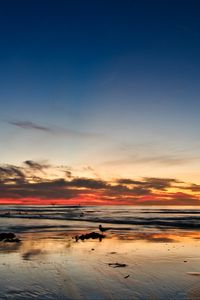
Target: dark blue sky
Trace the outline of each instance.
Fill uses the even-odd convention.
[[[146,55],[151,53],[153,57],[157,56],[162,57],[165,55],[169,58],[183,57],[198,56],[199,38],[198,40],[200,26],[199,15],[200,3],[196,1],[123,1],[39,1],[8,1],[1,4],[0,18],[1,28],[1,52],[2,58],[7,58],[16,57],[24,59],[29,59],[35,62],[44,62],[44,58],[50,62],[55,62],[62,61],[72,64],[79,70],[87,65],[97,64],[116,55],[127,53],[133,54],[138,52],[145,57]]]
[[[200,73],[200,1],[179,0],[153,1],[148,0],[102,1],[8,1],[1,1],[0,18],[0,79],[1,127],[0,132],[2,144],[1,160],[18,161],[31,158],[46,158],[59,163],[69,158],[69,163],[93,163],[98,160],[103,166],[105,154],[110,159],[116,152],[116,158],[130,162],[136,155],[141,160],[147,156],[178,157],[186,161],[197,157],[199,132],[200,87],[199,83]],[[37,125],[63,134],[51,136],[43,130],[38,130]],[[147,154],[143,148],[136,148],[146,144],[151,145]],[[121,145],[128,148],[128,153],[119,152]],[[95,142],[89,138],[90,134],[97,136]],[[24,122],[32,122],[32,126],[25,126]],[[71,132],[67,137],[63,132]],[[18,121],[18,126],[12,123]],[[13,146],[16,151],[12,153]]]
[[[200,7],[199,1],[56,1],[8,1],[1,4],[0,19],[0,29],[1,47],[0,51],[1,65],[1,79],[6,85],[13,84],[18,81],[31,80],[30,85],[41,81],[46,89],[53,88],[64,77],[72,81],[82,80],[81,89],[84,85],[86,80],[92,77],[111,61],[118,60],[122,57],[127,56],[133,65],[135,71],[143,74],[151,69],[152,75],[167,76],[173,76],[175,80],[179,77],[184,80],[193,81],[199,73],[200,25],[199,13]],[[131,77],[134,70],[131,68],[127,70],[127,76]]]

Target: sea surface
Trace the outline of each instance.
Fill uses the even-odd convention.
[[[154,230],[179,229],[196,230],[200,229],[200,207],[160,207],[156,206],[152,207],[120,206],[57,206],[53,205],[47,206],[6,206],[2,205],[0,208],[0,230],[14,230],[15,232],[26,231],[49,231],[73,229],[76,223],[79,228],[84,227],[94,227],[100,224],[104,224],[112,229],[141,230]]]

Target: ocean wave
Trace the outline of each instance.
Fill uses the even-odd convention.
[[[168,209],[158,208],[160,209],[151,208],[119,207],[108,207],[64,206],[33,206],[29,207],[25,206],[14,206],[6,207],[0,206],[0,213],[1,225],[6,220],[11,222],[11,220],[18,219],[22,220],[22,227],[26,227],[25,219],[33,220],[48,220],[52,222],[51,226],[48,224],[49,228],[53,226],[53,222],[58,221],[77,221],[82,222],[107,223],[114,225],[120,224],[123,225],[131,225],[135,227],[164,228],[194,229],[200,229],[200,211],[197,209],[190,209],[184,210],[183,208],[177,209],[172,208]],[[55,226],[59,227],[62,225],[57,225]]]

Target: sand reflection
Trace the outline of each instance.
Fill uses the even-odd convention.
[[[21,233],[20,237],[22,241],[18,244],[10,244],[4,243],[0,245],[1,262],[0,267],[0,299],[7,299],[49,299],[132,299],[175,299],[175,295],[181,299],[187,299],[187,295],[199,295],[196,287],[199,283],[200,261],[199,249],[200,245],[200,232],[184,231],[143,232],[129,231],[123,233],[118,230],[108,232],[102,242],[95,240],[76,241],[73,236],[87,232],[86,230],[79,231],[35,233]]]

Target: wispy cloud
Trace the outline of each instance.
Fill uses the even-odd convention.
[[[68,128],[60,128],[56,126],[46,126],[30,121],[18,121],[8,120],[10,121],[5,121],[9,124],[16,127],[27,130],[32,130],[45,132],[51,134],[60,135],[64,135],[69,137],[80,138],[98,138],[102,137],[102,134],[100,133],[90,132],[80,131]]]
[[[171,178],[150,178],[146,177],[141,180],[141,181],[129,179],[121,179],[117,180],[118,183],[126,186],[137,187],[138,190],[139,188],[146,189],[152,189],[164,191],[165,190],[168,188],[173,187],[171,186],[175,187],[175,183],[176,184],[182,183],[181,182],[175,179]]]
[[[43,172],[44,169],[48,169],[50,166],[50,165],[46,163],[36,162],[32,160],[27,160],[23,162],[25,163],[24,164],[30,168],[30,169]]]
[[[35,130],[47,132],[52,133],[53,131],[52,129],[48,127],[42,126],[33,122],[27,121],[8,121],[9,124],[16,126],[20,128],[31,130]]]
[[[119,159],[106,161],[105,160],[104,165],[108,165],[113,166],[117,165],[118,166],[122,165],[135,164],[159,164],[167,166],[180,165],[189,163],[193,161],[198,160],[200,159],[200,157],[186,157],[188,156],[183,157],[176,155],[169,154],[167,155],[151,155],[147,156],[143,155],[144,156],[136,155],[131,155],[127,157]]]
[[[0,184],[3,184],[11,182],[20,183],[24,183],[26,179],[26,175],[24,173],[22,169],[16,166],[10,165],[3,165],[5,166],[0,166]]]

